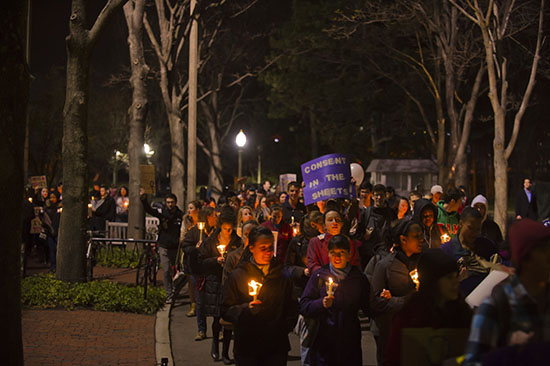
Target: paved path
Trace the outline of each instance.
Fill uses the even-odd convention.
[[[212,317],[207,319],[208,324],[207,333],[208,338],[200,342],[194,341],[197,331],[196,317],[189,318],[185,315],[189,311],[188,298],[185,294],[186,289],[184,289],[171,310],[170,319],[170,333],[172,352],[175,366],[218,366],[224,364],[220,362],[214,362],[210,356],[210,350],[212,337],[211,330]],[[363,361],[363,365],[376,365],[376,350],[374,340],[369,330],[364,329],[362,337]],[[290,334],[291,349],[287,364],[289,366],[301,366],[300,357],[299,338],[294,334]],[[231,346],[230,356],[232,357],[232,344]],[[221,351],[221,342],[220,344],[220,353]]]
[[[90,366],[105,365],[152,366],[156,364],[154,331],[155,325],[155,316],[124,313],[103,312],[87,310],[22,310],[22,327],[24,350],[24,362],[26,366],[55,366],[59,365]]]

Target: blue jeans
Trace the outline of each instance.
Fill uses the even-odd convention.
[[[57,241],[57,237],[53,237],[49,236],[47,237],[48,251],[49,249],[50,266],[50,271],[55,271],[56,269],[56,261]]]
[[[195,274],[190,276],[192,285],[195,289],[196,314],[198,331],[206,334],[206,329],[207,325],[206,318],[204,314],[204,291],[198,291],[196,288],[196,278]]]

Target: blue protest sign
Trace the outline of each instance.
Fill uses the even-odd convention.
[[[301,165],[302,176],[305,183],[304,192],[304,203],[308,205],[322,200],[326,200],[332,198],[350,198],[350,183],[351,175],[349,159],[346,155],[338,154],[328,154],[315,159]]]

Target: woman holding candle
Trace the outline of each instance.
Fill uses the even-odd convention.
[[[341,234],[342,229],[344,225],[344,219],[341,213],[335,209],[327,208],[327,210],[323,216],[325,233],[312,238],[309,243],[307,251],[307,266],[311,274],[321,267],[329,263],[328,248],[328,243],[331,237]],[[351,257],[350,261],[351,265],[359,267],[360,265],[360,261],[357,252],[358,243],[353,240],[350,243],[351,247],[350,251]]]
[[[438,208],[429,200],[421,198],[415,202],[415,207],[413,220],[421,226],[424,240],[425,247],[430,248],[440,248],[445,241],[445,235],[450,237],[445,226],[441,226],[437,225]]]
[[[288,334],[293,328],[296,322],[298,314],[298,304],[293,292],[292,283],[290,279],[283,276],[282,265],[278,262],[273,260],[274,254],[274,238],[270,229],[259,225],[250,231],[248,249],[251,255],[249,259],[242,261],[238,268],[233,271],[227,281],[224,292],[224,320],[233,323],[235,334],[234,354],[237,365],[242,366],[286,366],[287,354],[290,349]],[[252,280],[262,285],[257,290],[255,301]]]
[[[270,220],[264,222],[260,225],[269,228],[273,232],[278,232],[277,239],[276,254],[276,258],[281,264],[284,263],[289,243],[293,235],[293,231],[291,225],[285,222],[283,218],[283,207],[279,205],[272,206],[271,216]]]
[[[213,316],[212,330],[213,336],[211,352],[212,358],[216,361],[220,361],[219,346],[219,336],[221,329],[219,321],[220,317],[220,309],[222,298],[222,281],[223,267],[225,260],[225,253],[230,252],[238,248],[242,243],[240,239],[233,230],[235,223],[235,217],[231,208],[223,209],[218,219],[218,228],[204,242],[199,249],[199,262],[202,268],[202,272],[205,276],[204,285],[199,290],[204,300],[204,316]],[[224,356],[227,356],[229,344],[225,345],[226,338],[224,333]],[[231,337],[229,332],[227,342]]]
[[[472,312],[459,293],[458,267],[454,259],[438,249],[428,249],[420,255],[418,263],[419,291],[412,296],[410,301],[394,317],[384,356],[384,365],[401,365],[401,337],[403,328],[469,328]],[[460,355],[447,355],[451,357]]]
[[[129,203],[128,190],[126,186],[121,186],[118,193],[116,200],[116,222],[128,222],[128,213]]]
[[[256,220],[253,209],[249,206],[244,206],[239,209],[237,216],[237,235],[242,238],[242,227],[244,223],[250,220]]]
[[[318,324],[318,330],[310,334],[304,345],[310,347],[309,352],[310,366],[333,366],[362,365],[361,336],[361,329],[357,310],[362,309],[365,314],[370,314],[369,300],[370,288],[367,278],[356,266],[352,266],[349,262],[351,255],[351,243],[345,235],[337,235],[331,237],[328,243],[329,264],[323,266],[312,275],[300,300],[301,313],[308,319],[314,319]]]
[[[375,322],[380,334],[375,337],[377,345],[377,353],[378,363],[382,364],[382,359],[391,327],[391,321],[394,314],[401,309],[416,290],[416,286],[411,277],[411,273],[416,267],[418,256],[422,249],[422,229],[416,222],[408,220],[400,220],[392,223],[390,230],[394,247],[392,252],[381,259],[375,266],[371,284],[372,288],[372,306],[376,314]]]

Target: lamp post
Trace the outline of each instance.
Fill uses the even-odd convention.
[[[119,159],[122,154],[120,151],[116,150],[115,149],[115,153],[113,163],[113,185],[116,186],[117,182],[118,165]]]
[[[243,147],[245,146],[246,142],[246,136],[241,129],[239,133],[237,134],[236,139],[236,144],[238,147],[238,175],[237,179],[241,178],[242,172],[242,155]]]

